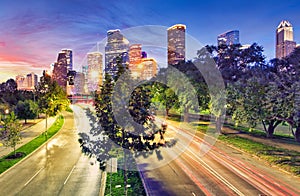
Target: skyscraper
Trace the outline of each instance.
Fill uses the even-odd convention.
[[[62,88],[66,90],[67,84],[67,75],[68,71],[67,66],[67,60],[66,55],[65,53],[61,51],[58,55],[57,62],[54,63],[53,73],[52,76],[53,80],[57,82]]]
[[[62,49],[62,52],[65,53],[66,58],[67,68],[68,71],[73,70],[73,60],[72,56],[73,56],[72,54],[72,50],[70,49]]]
[[[143,80],[149,80],[154,77],[157,73],[158,69],[156,60],[153,58],[143,58],[142,61],[138,67],[140,70],[140,78]]]
[[[35,85],[36,87],[38,83],[38,76],[32,72],[32,73],[26,75],[26,77],[25,77],[21,75],[16,76],[17,89],[20,90],[26,90],[31,91],[35,89]]]
[[[26,78],[27,80],[27,86],[28,88],[33,90],[38,83],[38,76],[32,72],[33,73],[27,74]]]
[[[168,50],[168,64],[173,65],[174,65],[180,62],[181,61],[185,61],[185,34],[186,26],[182,24],[177,24],[167,29]]]
[[[239,31],[237,30],[231,30],[233,31],[228,31],[219,35],[218,35],[217,39],[218,45],[230,45],[239,44]]]
[[[290,22],[283,20],[279,25],[276,30],[276,58],[280,59],[281,58],[288,56],[291,52],[292,53],[296,46],[296,42],[294,42],[293,37],[293,28]]]
[[[142,48],[141,44],[134,44],[129,47],[129,66],[135,65],[140,63],[141,62],[142,54]]]
[[[56,62],[54,63],[52,77],[62,88],[66,90],[67,89],[68,81],[68,72],[71,71],[72,71],[73,65],[72,54],[72,50],[70,49],[63,49],[58,53],[58,57]]]
[[[88,91],[91,92],[98,90],[99,90],[100,85],[102,85],[103,77],[103,65],[102,61],[103,57],[102,53],[98,52],[92,52],[87,54],[88,72],[87,70],[88,87]]]
[[[141,62],[142,58],[142,48],[141,44],[134,44],[129,47],[129,68],[131,72],[132,76],[133,76],[137,75],[138,70],[138,66]]]
[[[18,90],[22,90],[27,88],[27,83],[26,78],[22,75],[17,75],[16,78],[17,88]]]
[[[109,74],[114,77],[115,77],[118,70],[116,61],[117,57],[121,57],[123,66],[126,66],[128,63],[128,58],[129,42],[121,33],[119,29],[115,29],[117,30],[111,30],[107,31],[107,42],[105,48],[105,72]]]
[[[80,72],[77,72],[76,75],[74,82],[75,92],[75,94],[80,95],[85,94],[85,74]]]

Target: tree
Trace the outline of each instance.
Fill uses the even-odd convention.
[[[19,101],[17,105],[16,104],[15,112],[17,116],[19,119],[23,119],[25,120],[25,124],[27,123],[27,119],[33,119],[37,117],[38,113],[38,105],[34,102],[31,100],[27,100],[23,101]]]
[[[162,146],[161,144],[154,142],[155,134],[159,134],[159,128],[155,126],[152,122],[148,120],[149,116],[148,110],[151,105],[151,92],[148,85],[137,85],[136,81],[132,80],[128,71],[122,64],[122,59],[117,58],[117,62],[118,70],[117,75],[114,79],[106,73],[104,82],[96,96],[95,101],[95,106],[98,124],[95,129],[91,130],[93,136],[97,138],[94,140],[86,134],[81,134],[80,143],[84,153],[90,156],[95,156],[100,163],[100,169],[105,170],[107,161],[111,157],[110,152],[113,148],[117,146],[122,149],[124,156],[124,190],[126,196],[127,194],[127,172],[129,166],[126,160],[134,154],[137,155],[141,153],[146,156],[147,152]]]
[[[14,155],[16,156],[16,146],[21,140],[21,131],[22,127],[18,120],[17,119],[16,115],[12,112],[6,117],[5,121],[5,125],[2,129],[0,133],[3,134],[5,134],[4,139],[4,145],[7,147],[12,147],[14,151]]]
[[[234,82],[247,75],[247,70],[251,67],[260,67],[265,66],[265,56],[263,56],[263,47],[255,43],[249,47],[245,49],[239,44],[231,45],[207,46],[206,45],[206,50],[212,55],[216,62],[218,68],[221,72],[226,85],[230,82]]]
[[[52,80],[51,77],[44,72],[38,85],[36,88],[36,96],[38,100],[39,109],[43,112],[48,116],[54,116],[58,114],[60,112],[68,107],[69,103],[66,92],[63,89],[63,88],[58,85],[57,82]]]
[[[178,108],[179,106],[179,102],[178,97],[172,89],[163,84],[155,82],[152,86],[152,95],[153,97],[152,102],[156,103],[158,102],[164,106],[166,111],[166,115],[169,116],[169,110],[174,107],[174,108]]]
[[[54,116],[68,107],[70,102],[64,89],[58,85],[56,81],[53,81],[51,77],[44,72],[36,88],[35,93],[36,91],[36,96],[38,99],[39,110],[46,115],[46,130],[45,134],[47,138],[47,117],[50,116]]]

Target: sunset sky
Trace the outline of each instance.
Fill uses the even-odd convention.
[[[300,0],[266,0],[262,1],[238,0],[219,0],[203,1],[199,0],[193,1],[185,0],[150,0],[146,1],[136,0],[28,0],[0,0],[0,83],[19,74],[25,75],[33,71],[40,76],[43,69],[49,69],[50,64],[56,60],[58,52],[63,48],[72,48],[74,55],[74,66],[78,71],[84,55],[98,42],[104,39],[107,30],[114,29],[124,30],[131,27],[146,25],[159,25],[168,27],[178,23],[186,24],[187,28],[187,33],[195,38],[204,45],[209,44],[216,44],[216,36],[228,30],[236,29],[240,31],[240,43],[249,44],[256,42],[265,48],[265,54],[269,60],[274,57],[275,49],[275,30],[282,19],[290,21],[294,28],[294,40],[300,44]]]

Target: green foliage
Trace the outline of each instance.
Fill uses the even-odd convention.
[[[36,88],[36,97],[38,97],[38,102],[40,111],[44,113],[48,116],[54,116],[56,115],[63,110],[64,110],[68,107],[69,103],[66,92],[54,81],[44,72],[38,85]]]
[[[14,112],[12,112],[8,115],[7,115],[4,121],[5,124],[4,125],[2,129],[1,131],[0,129],[0,133],[4,139],[4,144],[6,147],[10,147],[14,149],[14,154],[16,153],[15,150],[16,145],[21,141],[21,131],[22,127],[18,120],[17,119],[16,114],[15,116]]]
[[[170,88],[163,84],[157,82],[153,84],[151,89],[153,98],[152,97],[152,102],[161,104],[161,105],[165,108],[166,112],[167,117],[169,114],[169,110],[174,107],[175,108],[179,108],[179,102],[178,97],[174,91]]]
[[[44,143],[46,142],[45,138],[43,134],[42,134],[31,141],[25,144],[16,150],[15,152],[21,152],[25,154],[25,156],[28,155]],[[0,174],[4,172],[5,171],[24,158],[25,157],[21,157],[14,159],[6,159],[13,154],[11,153],[6,156],[0,159]],[[63,116],[59,116],[53,124],[48,130],[48,139],[49,139],[55,134],[59,131],[64,123],[64,119]]]
[[[25,123],[27,123],[27,119],[33,119],[37,117],[38,113],[38,105],[34,102],[31,100],[26,100],[24,101],[19,101],[17,105],[16,104],[15,112],[19,119],[24,119],[25,121]]]

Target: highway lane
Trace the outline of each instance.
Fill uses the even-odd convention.
[[[99,195],[99,192],[101,184],[101,173],[97,162],[89,159],[82,154],[78,141],[78,135],[77,130],[74,124],[73,114],[68,113],[64,113],[65,121],[63,127],[57,135],[46,144],[21,163],[0,176],[0,195]],[[76,110],[74,110],[74,115],[76,116]],[[79,121],[77,116],[75,122]]]
[[[155,189],[162,190],[171,195],[261,195],[300,195],[300,192],[294,187],[300,187],[300,183],[299,178],[294,178],[288,175],[281,174],[279,179],[277,174],[273,169],[269,169],[262,163],[246,155],[241,155],[241,152],[227,147],[221,144],[217,143],[205,156],[201,156],[200,145],[204,143],[203,139],[196,135],[189,144],[187,149],[188,140],[190,140],[191,133],[173,126],[169,125],[168,132],[172,135],[179,139],[175,147],[165,150],[164,148],[159,152],[162,158],[170,161],[166,164],[158,164],[159,160],[153,155],[146,159],[139,158],[138,161],[140,169],[143,169],[142,175],[150,195],[160,195]],[[186,149],[179,157],[175,156]],[[169,168],[176,168],[173,173]],[[198,191],[195,185],[201,190],[202,191]],[[286,181],[285,178],[293,178]],[[183,186],[186,182],[189,186]],[[178,184],[182,184],[182,186],[175,186]]]

